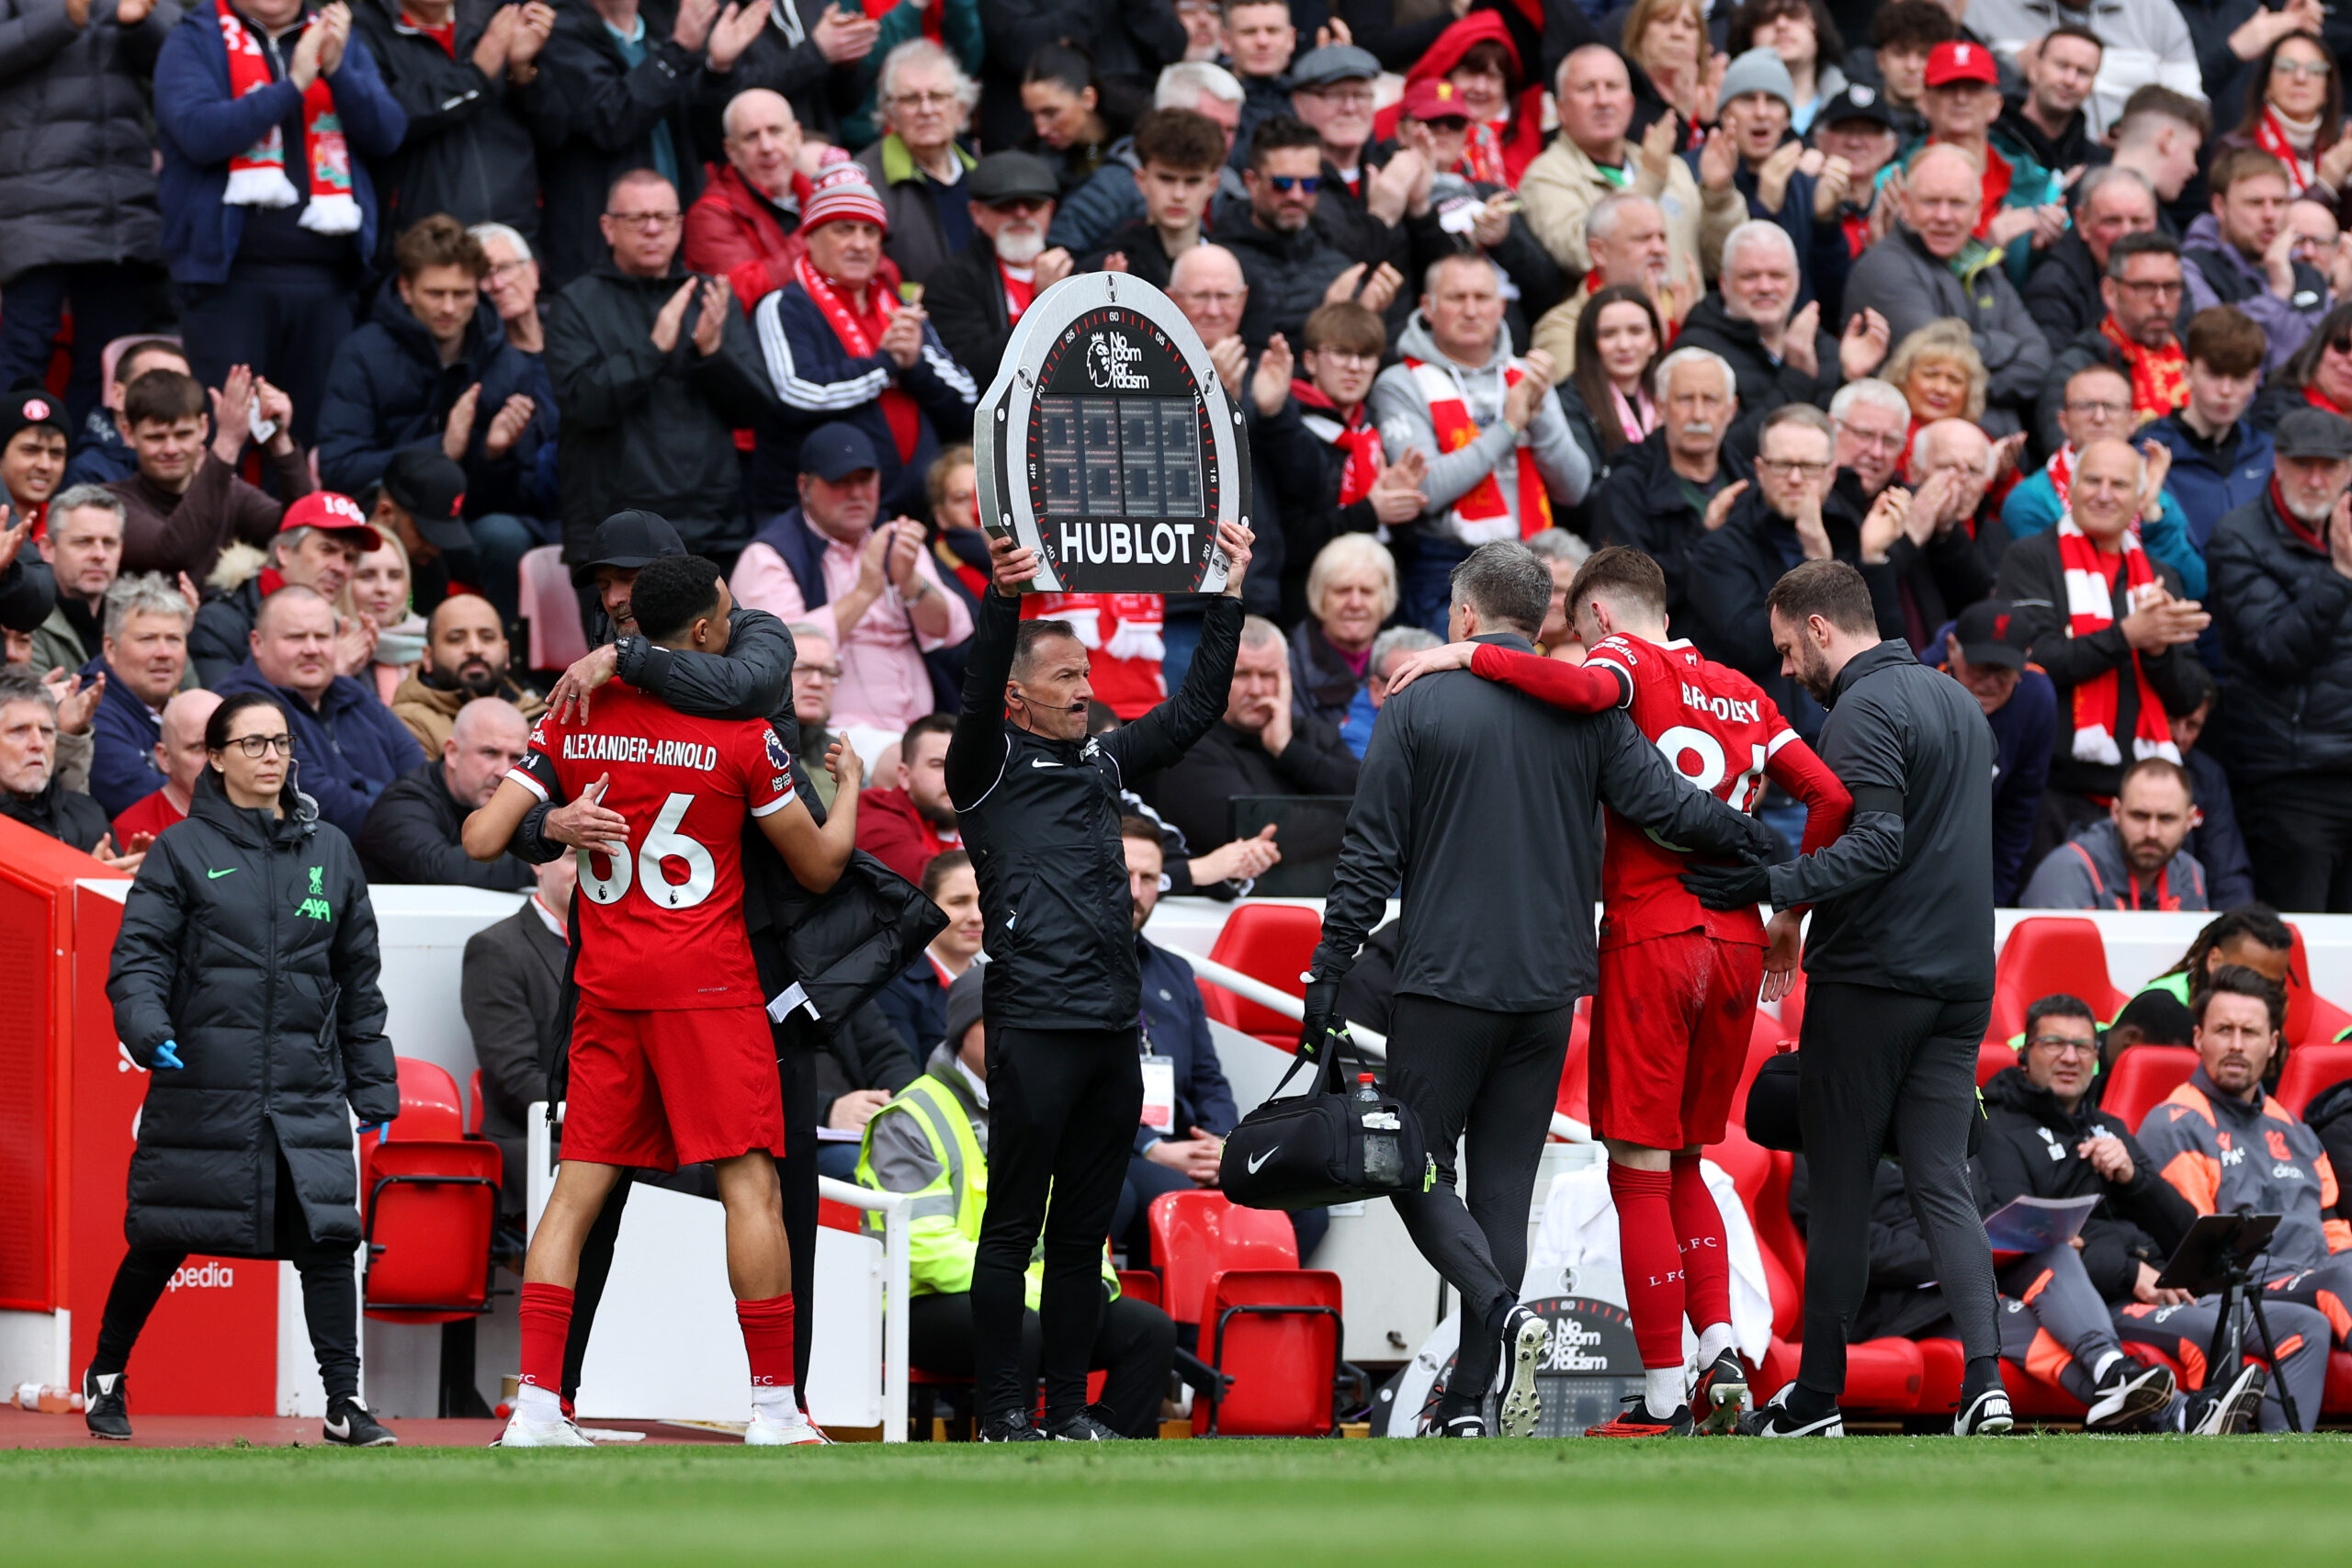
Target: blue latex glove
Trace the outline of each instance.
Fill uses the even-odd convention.
[[[182,1069],[185,1065],[176,1053],[175,1042],[168,1040],[156,1046],[153,1055],[153,1068]]]
[[[389,1121],[359,1125],[357,1134],[363,1137],[371,1133],[376,1134],[380,1140],[388,1134]]]

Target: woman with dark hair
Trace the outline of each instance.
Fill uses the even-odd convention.
[[[1538,68],[1531,68],[1501,12],[1481,9],[1453,21],[1406,73],[1408,96],[1419,82],[1442,83],[1461,107],[1466,128],[1458,162],[1439,173],[1455,173],[1477,186],[1516,187],[1526,167],[1543,150],[1546,141],[1543,123],[1545,94]],[[1403,97],[1375,116],[1375,135],[1394,140],[1401,133]]]
[[[2286,413],[2298,407],[2310,406],[2352,419],[2352,301],[2335,306],[2321,320],[2302,346],[2270,378],[2256,399],[2248,416],[2256,428],[2271,434]]]
[[[2352,174],[2352,140],[2344,136],[2343,96],[2335,62],[2320,39],[2298,31],[2281,39],[2248,69],[2243,120],[2222,140],[2223,144],[2256,146],[2278,157],[2290,171],[2290,192],[2339,209],[2341,186]]]
[[[97,1438],[130,1438],[124,1370],[142,1325],[190,1253],[292,1261],[301,1279],[305,1314],[326,1394],[325,1440],[344,1446],[385,1446],[397,1440],[358,1401],[358,1301],[352,1257],[363,1238],[351,1118],[379,1132],[401,1109],[394,1057],[386,1037],[375,919],[356,852],[297,784],[287,716],[274,694],[242,693],[216,707],[206,727],[207,768],[197,780],[187,818],[165,830],[149,851],[127,897],[107,988],[122,1047],[149,1078],[129,1174],[125,1256],[115,1275],[84,1384],[87,1427]]]
[[[1558,394],[1572,431],[1589,448],[1597,485],[1625,448],[1640,443],[1659,426],[1659,412],[1650,391],[1651,378],[1666,345],[1655,307],[1641,288],[1631,285],[1613,285],[1596,292],[1577,321],[1574,369]]]
[[[1112,142],[1132,127],[1106,106],[1105,89],[1091,55],[1075,42],[1066,39],[1041,47],[1030,59],[1021,87],[1021,102],[1033,128],[1027,149],[1056,166],[1065,196],[1085,181],[1101,166]]]
[[[1789,71],[1795,91],[1790,128],[1800,137],[1807,136],[1818,108],[1844,90],[1848,83],[1843,68],[1845,42],[1822,0],[1748,0],[1731,17],[1726,51],[1734,60],[1752,47],[1771,47]]]

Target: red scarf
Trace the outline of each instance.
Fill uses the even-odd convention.
[[[868,311],[863,318],[854,312],[847,297],[814,267],[804,252],[793,264],[793,276],[819,307],[846,352],[854,358],[868,358],[878,353],[876,345],[898,306],[888,290],[871,281],[867,288]],[[912,396],[893,383],[880,393],[878,402],[888,424],[901,463],[911,458],[921,433],[921,412]]]
[[[426,24],[402,9],[400,19],[401,24],[436,42],[452,60],[456,59],[455,43],[456,26],[453,12],[451,19],[437,25]]]
[[[2296,516],[2287,505],[2283,492],[2275,473],[2269,486],[2269,498],[2277,515],[2292,535],[2308,547],[2324,556],[2329,554],[2327,543],[2320,532]]]
[[[1023,268],[1032,276],[1016,277],[1012,268],[1000,260],[998,265],[1006,299],[1009,321],[1017,322],[1035,298],[1034,268]]]
[[[922,10],[922,36],[935,43],[943,42],[944,0],[923,0]],[[903,4],[903,0],[863,0],[862,9],[866,18],[878,21]]]
[[[311,194],[299,220],[300,227],[322,234],[357,233],[363,218],[355,195],[351,159],[326,74],[322,72],[302,95],[303,159]],[[274,121],[260,141],[231,157],[224,204],[274,209],[290,207],[301,198],[285,171],[286,152],[281,127]],[[216,0],[215,12],[226,51],[232,96],[239,98],[267,89],[275,81],[261,40],[233,11],[228,0]],[[305,12],[304,26],[316,25],[316,13]]]
[[[2163,350],[2152,349],[2125,338],[2118,330],[2110,314],[2102,320],[2099,331],[2122,355],[2131,386],[2134,427],[2177,412],[2187,402],[2188,389],[2186,353],[2177,336]]]
[[[2346,410],[2340,407],[2324,394],[2315,383],[2305,387],[2303,393],[2306,402],[2312,406],[2342,417],[2352,417]]]
[[[1511,124],[1509,112],[1494,121],[1474,121],[1469,124],[1463,153],[1454,171],[1474,181],[1508,186],[1512,184],[1503,152],[1503,137]]]
[[[2256,144],[2280,160],[2291,173],[2293,190],[2298,196],[2316,182],[2316,161],[2323,148],[2316,139],[2309,153],[2297,152],[2274,107],[2266,102],[2261,118],[2256,122],[2254,134]]]
[[[1553,525],[1553,515],[1548,492],[1530,446],[1523,438],[1515,445],[1519,515],[1515,536],[1510,529],[1510,510],[1494,472],[1490,472],[1455,502],[1452,513],[1463,541],[1473,546],[1506,537],[1529,538]],[[1408,356],[1402,360],[1429,405],[1433,431],[1442,452],[1450,453],[1470,446],[1481,434],[1453,377],[1440,367]],[[1514,362],[1504,372],[1506,387],[1516,386],[1525,372]]]
[[[1366,405],[1361,403],[1342,418],[1334,401],[1311,382],[1295,379],[1292,384],[1293,395],[1306,410],[1317,411],[1305,416],[1310,430],[1324,441],[1345,449],[1348,457],[1342,471],[1339,501],[1341,506],[1351,505],[1367,495],[1385,461],[1379,432],[1368,422]]]
[[[2075,467],[2076,455],[2072,443],[2068,441],[2055,453],[2046,465],[2045,471],[2050,479],[2061,513],[2070,512],[2071,478]]]
[[[2080,639],[2112,626],[2114,579],[2104,553],[2076,525],[2070,511],[2061,516],[2056,531],[2066,591],[2070,636]],[[2116,738],[2120,668],[2115,668],[2075,686],[2072,696],[2074,731],[2071,755],[2082,762],[2114,765],[2124,761]],[[2130,665],[2138,697],[2132,750],[2133,760],[2157,756],[2179,762],[2163,705],[2134,651]],[[2159,580],[2134,532],[2127,530],[2122,538],[2121,564],[2128,597]]]

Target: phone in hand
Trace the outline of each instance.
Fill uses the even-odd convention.
[[[259,399],[255,398],[249,405],[249,426],[253,441],[258,445],[266,445],[278,431],[278,423],[276,420],[264,417],[260,410]]]

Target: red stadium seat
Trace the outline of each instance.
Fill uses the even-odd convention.
[[[1731,1113],[1732,1120],[1744,1125],[1747,1098],[1758,1075],[1765,1064],[1774,1056],[1795,1049],[1797,1036],[1785,1023],[1759,1011],[1755,1017],[1747,1055],[1733,1100]]]
[[[1980,1043],[1977,1054],[1976,1082],[1981,1089],[2001,1071],[2018,1063],[2019,1055],[2004,1041],[1998,1043],[1988,1041]]]
[[[1195,1400],[1192,1420],[1196,1436],[1335,1436],[1333,1389],[1341,1368],[1341,1281],[1335,1272],[1291,1268],[1224,1269],[1211,1278],[1202,1304],[1200,1332],[1204,1358],[1221,1377],[1207,1401]]]
[[[1909,1339],[1882,1337],[1848,1346],[1846,1383],[1838,1403],[1848,1411],[1913,1413],[1918,1409],[1927,1373],[1920,1345]]]
[[[1930,1415],[1957,1410],[1965,1375],[1965,1356],[1960,1341],[1949,1337],[1918,1340],[1922,1359],[1923,1381],[1917,1401],[1917,1411]]]
[[[1804,1009],[1807,994],[1807,981],[1804,971],[1799,969],[1792,991],[1780,1004],[1779,1022],[1782,1035],[1792,1042],[1800,1040]]]
[[[2196,1052],[2189,1047],[2140,1044],[2125,1049],[2109,1070],[2098,1109],[2116,1118],[2135,1134],[2150,1110],[2172,1093],[2199,1065]]]
[[[1589,1061],[1590,1046],[1589,1023],[1581,1012],[1574,1018],[1555,1100],[1555,1111],[1589,1126],[1592,1119],[1589,1100]]]
[[[421,1058],[396,1057],[401,1111],[388,1136],[401,1142],[437,1139],[458,1140],[465,1136],[465,1112],[456,1081],[444,1067]]]
[[[1236,907],[1220,931],[1209,954],[1212,959],[1294,997],[1304,995],[1303,975],[1321,937],[1321,916],[1317,909],[1304,906],[1243,903]],[[1295,1049],[1300,1023],[1259,1003],[1232,996],[1232,1018],[1221,1021],[1285,1049]]]
[[[501,1156],[496,1146],[481,1141],[399,1139],[383,1143],[368,1161],[366,1313],[380,1320],[416,1323],[449,1322],[488,1312],[491,1240],[497,1212]]]
[[[2352,1077],[2352,1043],[2311,1042],[2290,1045],[2280,1073],[2276,1097],[2282,1106],[2299,1118],[2302,1116],[2309,1102],[2321,1092],[2337,1083]]]
[[[1155,1306],[1162,1305],[1160,1279],[1157,1273],[1148,1269],[1123,1269],[1116,1271],[1122,1295],[1131,1300]]]
[[[2340,1416],[2352,1411],[2352,1355],[2341,1349],[2331,1349],[2323,1401],[2324,1411],[2328,1415]]]
[[[1298,1265],[1295,1228],[1284,1213],[1238,1207],[1215,1190],[1167,1192],[1153,1200],[1148,1211],[1152,1253],[1161,1274],[1161,1302],[1176,1323],[1197,1325],[1212,1276],[1226,1269],[1295,1269]]]
[[[464,1134],[469,1138],[482,1138],[485,1111],[482,1090],[482,1073],[477,1068],[470,1076],[467,1091],[467,1113]]]
[[[2109,980],[2102,940],[2097,923],[2078,917],[2033,917],[2020,921],[2011,931],[1996,962],[1996,994],[1986,1039],[1990,1042],[2006,1042],[2023,1032],[2027,1010],[2034,1000],[2056,993],[2071,994],[2087,1002],[2100,1018],[2112,1018],[2129,999]]]
[[[2352,1014],[2324,998],[2312,988],[2308,956],[2300,927],[2288,922],[2294,940],[2290,951],[2285,1040],[2290,1048],[2316,1043],[2333,1043],[2352,1027]]]

